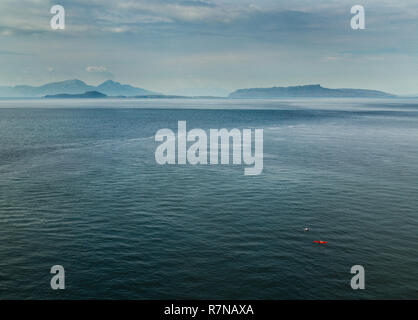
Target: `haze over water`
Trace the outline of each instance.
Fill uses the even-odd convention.
[[[107,298],[140,299],[309,299],[418,298],[418,104],[416,100],[359,100],[353,99],[279,100],[0,100],[0,299]],[[179,120],[186,120],[188,129],[264,128],[264,172],[258,176],[245,176],[243,166],[199,165],[157,165],[153,156],[157,145],[153,137],[160,128],[176,129]],[[54,291],[50,289],[50,267],[57,264],[64,265],[66,273],[66,290]],[[350,268],[358,263],[366,269],[366,290],[352,290]],[[329,241],[325,246],[315,245],[314,240]]]

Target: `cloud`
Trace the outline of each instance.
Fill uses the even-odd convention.
[[[86,69],[87,72],[96,73],[102,73],[107,71],[107,68],[103,66],[87,66]]]
[[[103,66],[87,66],[84,71],[87,71],[87,79],[90,80],[95,81],[113,79],[114,75],[110,72],[109,72],[107,68]]]
[[[30,34],[43,32],[51,30],[49,23],[50,18],[52,15],[48,12],[53,3],[49,0],[44,1],[30,0],[22,0],[17,3],[16,1],[8,0],[2,0],[0,3],[0,30],[3,29],[0,33],[7,36],[15,34]]]
[[[5,50],[0,50],[0,55],[4,55],[17,56],[33,56],[33,54],[26,53],[22,52],[11,51]]]
[[[10,30],[4,29],[6,30],[1,30],[0,33],[1,36],[10,36],[14,33]]]
[[[126,26],[119,26],[121,27],[116,27],[104,28],[105,31],[108,31],[112,33],[124,33],[129,31],[130,29]]]
[[[336,29],[340,31],[347,25],[350,17],[349,8],[353,5],[352,0],[316,0],[313,5],[312,0],[286,1],[260,0],[256,2],[252,0],[214,0],[210,1],[198,0],[89,0],[61,0],[60,4],[66,8],[67,27],[66,32],[59,34],[83,37],[108,36],[126,34],[176,34],[180,35],[198,33],[239,36],[254,37],[275,31],[282,34],[287,31],[302,30],[321,30],[325,33]],[[30,35],[40,33],[50,36],[52,32],[49,23],[51,16],[48,9],[54,4],[52,0],[21,0],[19,7],[13,0],[0,0],[0,36],[9,36],[15,33]],[[390,28],[401,28],[407,22],[417,24],[413,22],[418,16],[416,0],[406,0],[396,5],[388,0],[364,0],[363,3],[366,8],[367,27],[375,25],[381,30],[388,29],[386,21],[390,21]]]
[[[325,59],[329,61],[335,61],[341,59],[341,57],[330,56],[325,58]]]
[[[350,7],[357,3],[352,0],[206,0],[59,0],[66,10],[66,29],[62,32],[51,30],[49,23],[52,16],[48,9],[58,1],[52,0],[0,0],[0,82],[39,82],[39,72],[45,72],[45,77],[78,78],[88,81],[99,81],[114,77],[109,70],[115,73],[118,80],[153,87],[158,91],[164,91],[180,82],[184,88],[196,86],[203,88],[217,87],[266,86],[278,83],[282,85],[326,81],[334,85],[348,86],[358,80],[358,74],[368,74],[364,78],[364,87],[375,78],[376,83],[387,81],[387,91],[406,90],[416,86],[415,68],[418,64],[418,2],[414,0],[395,2],[391,0],[361,0],[366,10],[366,31],[353,31],[350,27]],[[398,74],[397,80],[390,84],[393,78],[385,74]],[[48,72],[48,66],[55,66],[54,72]],[[200,79],[197,85],[191,79]]]

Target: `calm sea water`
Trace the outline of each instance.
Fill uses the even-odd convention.
[[[0,298],[72,299],[95,298],[162,299],[315,299],[418,298],[418,102],[411,100],[288,100],[203,100],[7,101],[0,101]],[[176,129],[178,120],[186,120],[188,128],[264,128],[264,172],[259,176],[245,176],[241,166],[157,166],[154,159],[156,130],[163,128]],[[57,264],[64,265],[66,272],[66,290],[54,291],[50,289],[50,267]],[[350,268],[358,263],[366,269],[366,290],[352,290]],[[329,241],[327,246],[314,245],[313,240]]]

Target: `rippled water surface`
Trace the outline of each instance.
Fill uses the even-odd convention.
[[[224,299],[305,299],[418,298],[418,102],[411,100],[316,100],[312,101],[238,100],[210,100],[4,101],[0,102],[0,299],[41,298],[61,299],[102,298],[155,299],[187,298]],[[156,130],[163,128],[177,129],[178,120],[186,120],[188,128],[264,128],[264,172],[258,176],[245,176],[242,166],[158,166],[154,159]],[[62,264],[66,271],[66,291],[52,291],[49,286],[51,265]],[[352,290],[350,268],[358,263],[366,268],[366,291]],[[314,245],[313,240],[328,240],[327,246]]]

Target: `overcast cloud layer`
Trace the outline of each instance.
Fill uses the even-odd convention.
[[[184,1],[170,0],[135,1],[131,0],[52,1],[46,0],[1,0],[0,5],[0,85],[30,84],[37,85],[47,82],[77,78],[95,84],[110,79],[164,93],[191,94],[224,94],[238,88],[279,86],[320,83],[328,87],[346,87],[376,89],[398,94],[418,94],[418,2],[410,0],[399,1],[295,0],[274,1],[270,0],[249,1],[245,0]],[[53,4],[62,4],[66,10],[66,31],[52,31],[49,24],[52,15],[48,12]],[[350,8],[357,3],[366,8],[366,30],[351,30],[350,25]]]

